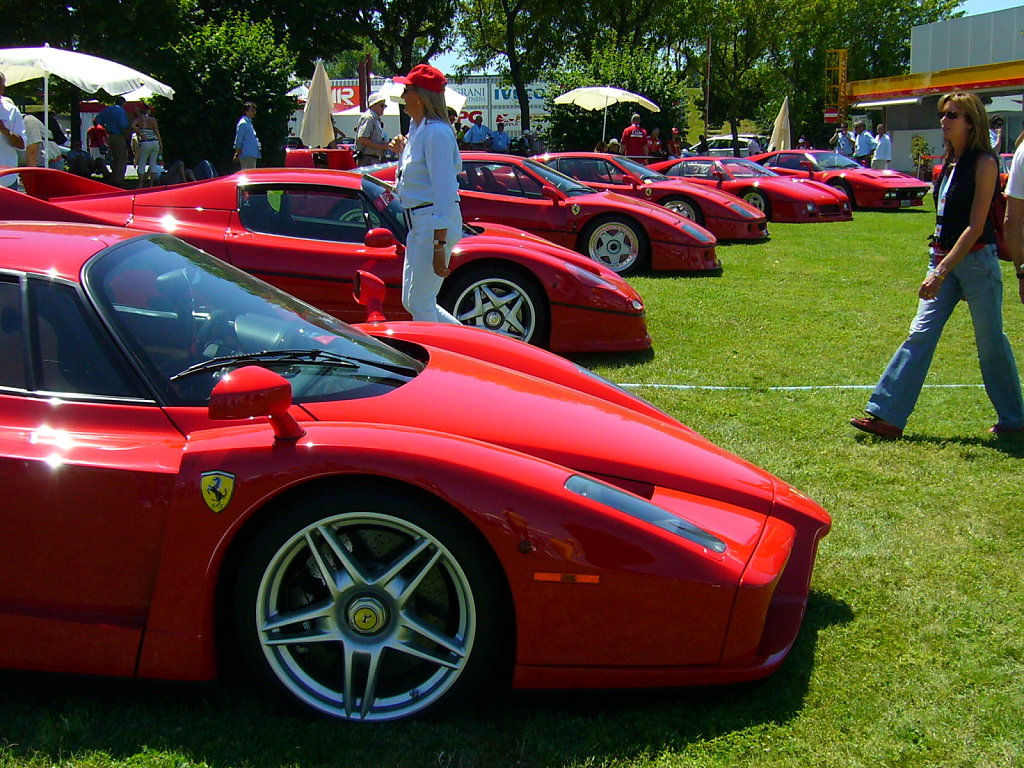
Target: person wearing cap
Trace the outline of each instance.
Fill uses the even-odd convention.
[[[357,161],[357,166],[365,166],[372,165],[382,162],[384,153],[389,148],[385,138],[384,125],[382,117],[386,106],[386,98],[382,93],[378,92],[373,94],[368,98],[366,111],[361,115],[356,129]]]
[[[415,321],[459,323],[457,319],[437,304],[437,296],[444,278],[448,275],[452,248],[461,237],[463,227],[456,174],[462,169],[461,155],[448,119],[444,95],[446,77],[431,65],[419,64],[406,75],[394,78],[394,82],[405,86],[403,97],[405,109],[411,120],[408,135],[404,140],[398,136],[393,142],[394,149],[401,152],[396,179],[396,190],[408,227],[403,275],[402,302]]]

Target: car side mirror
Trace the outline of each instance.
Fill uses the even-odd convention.
[[[379,322],[385,322],[386,318],[383,312],[383,304],[386,291],[385,283],[375,274],[362,270],[356,270],[353,285],[353,296],[357,303],[367,308],[367,321],[372,323]]]
[[[712,177],[717,181],[719,186],[721,186],[726,178],[725,173],[720,170],[716,169],[712,171]]]
[[[809,178],[813,179],[814,173],[814,166],[811,162],[807,160],[800,161],[800,167],[808,172]]]
[[[292,391],[290,382],[280,375],[260,366],[245,366],[224,375],[212,390],[208,407],[208,415],[213,420],[231,420],[261,417],[269,417],[276,440],[297,440],[306,433],[289,411],[292,403]]]
[[[367,247],[376,248],[386,248],[394,246],[398,243],[390,229],[380,227],[369,230],[364,237],[364,243]]]
[[[624,181],[633,187],[636,188],[640,187],[642,184],[641,180],[637,177],[631,174],[624,174],[623,179]]]
[[[545,185],[541,190],[541,196],[557,204],[562,201],[563,198],[561,193],[556,189]]]

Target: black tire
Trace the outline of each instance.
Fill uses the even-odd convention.
[[[547,345],[550,316],[550,306],[546,295],[529,275],[520,270],[499,264],[468,264],[445,281],[440,299],[441,305],[456,317],[462,324],[491,330],[539,346]]]
[[[600,217],[588,223],[581,233],[578,243],[577,250],[586,256],[621,275],[632,274],[646,267],[649,262],[650,250],[647,236],[641,225],[635,221],[626,217],[612,215]]]
[[[749,204],[762,211],[765,215],[767,220],[771,220],[771,204],[766,194],[760,190],[756,189],[747,189],[740,195],[743,200]]]
[[[704,226],[705,218],[702,210],[698,204],[693,199],[683,196],[672,196],[662,200],[660,204],[665,207],[676,212],[693,221],[699,225]]]
[[[855,198],[851,188],[847,182],[843,180],[828,180],[828,185],[841,192],[846,195],[850,205],[851,210],[857,207]]]
[[[254,538],[241,560],[234,592],[233,617],[235,631],[245,662],[291,702],[323,715],[358,722],[379,722],[432,714],[473,697],[493,673],[510,634],[511,617],[502,578],[479,533],[436,499],[388,487],[356,488],[321,485],[291,496]]]

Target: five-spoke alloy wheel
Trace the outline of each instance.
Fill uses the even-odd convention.
[[[496,266],[469,269],[454,276],[450,284],[444,287],[441,302],[462,324],[494,331],[528,343],[544,344],[547,324],[547,310],[546,299],[529,278],[512,269]]]
[[[647,262],[648,254],[648,245],[646,235],[638,224],[622,217],[605,217],[588,224],[581,236],[582,252],[597,262],[619,274],[629,274],[636,271]]]
[[[235,628],[248,660],[300,704],[332,717],[356,721],[388,721],[419,715],[466,696],[487,675],[501,644],[504,605],[491,565],[473,549],[473,537],[465,530],[468,523],[451,519],[452,512],[411,494],[354,489],[346,492],[328,490],[292,500],[286,512],[260,531],[242,562],[236,589]]]

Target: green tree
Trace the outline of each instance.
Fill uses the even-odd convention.
[[[604,85],[621,88],[644,96],[659,106],[661,112],[649,113],[635,104],[625,103],[610,106],[607,111],[607,137],[616,137],[629,122],[631,114],[638,110],[643,116],[643,124],[648,128],[659,126],[666,137],[671,127],[678,127],[684,136],[686,132],[686,92],[677,74],[660,56],[649,52],[635,51],[625,55],[611,51],[597,51],[589,62],[571,56],[564,66],[551,72],[548,108],[549,119],[546,134],[549,145],[554,150],[592,149],[602,137],[604,120],[602,111],[589,111],[573,106],[555,105],[552,99],[559,94],[578,87]]]
[[[383,62],[391,72],[405,74],[416,64],[424,62],[446,50],[450,44],[453,31],[452,21],[456,13],[457,0],[370,0],[356,10],[349,24],[375,46],[378,54],[373,60]]]
[[[281,163],[280,149],[287,134],[288,120],[295,106],[294,98],[287,96],[291,76],[295,69],[295,55],[277,37],[271,21],[253,22],[246,14],[237,14],[222,21],[202,24],[165,49],[165,62],[173,71],[189,73],[175,81],[176,94],[173,101],[155,98],[168,160],[183,160],[189,165],[208,158],[220,172],[232,171],[234,129],[245,101],[255,101],[259,108],[255,124],[261,141],[264,164]]]
[[[564,50],[565,41],[556,38],[564,8],[547,0],[463,0],[458,27],[463,43],[463,52],[469,56],[468,68],[482,68],[494,66],[516,90],[520,108],[522,129],[530,130],[529,97],[526,86],[541,75],[547,65],[556,60]]]

